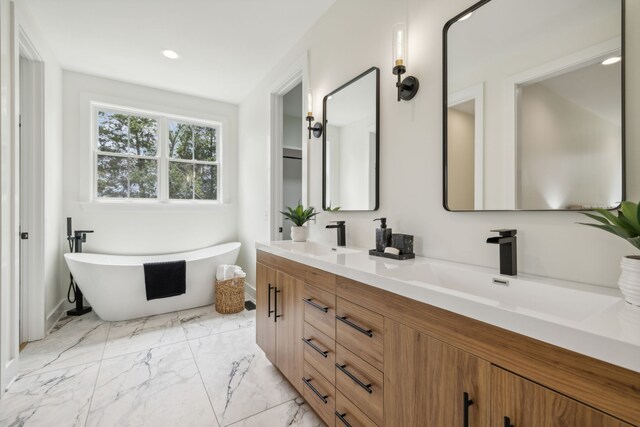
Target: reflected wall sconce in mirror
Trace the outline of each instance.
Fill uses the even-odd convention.
[[[397,98],[398,103],[402,100],[407,101],[412,99],[416,94],[419,88],[419,80],[413,76],[409,76],[402,79],[402,75],[406,73],[407,53],[407,29],[405,23],[398,23],[393,28],[393,59],[394,61],[393,74],[398,76],[396,85],[398,93]]]
[[[311,140],[312,133],[315,138],[319,138],[322,136],[323,128],[322,123],[316,122],[312,127],[312,123],[314,119],[313,112],[313,97],[311,92],[309,92],[307,98],[307,115],[306,119],[308,122],[308,128],[309,134],[308,139]]]

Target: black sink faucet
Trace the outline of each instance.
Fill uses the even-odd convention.
[[[513,229],[499,229],[490,231],[494,232],[498,232],[499,236],[487,238],[487,243],[498,244],[500,245],[500,274],[502,275],[517,276],[517,230]]]
[[[327,229],[333,229],[333,228],[337,229],[337,245],[342,247],[346,246],[346,228],[345,221],[331,221],[335,223],[336,224],[331,224],[326,226]]]

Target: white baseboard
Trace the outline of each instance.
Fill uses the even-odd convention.
[[[45,329],[46,333],[44,334],[46,335],[50,332],[53,327],[62,316],[66,312],[68,308],[68,304],[66,298],[63,298],[54,309],[47,315]]]
[[[245,283],[245,296],[249,298],[252,302],[256,303],[256,289],[250,283],[246,282]]]

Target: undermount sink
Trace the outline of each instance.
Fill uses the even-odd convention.
[[[606,309],[620,301],[620,297],[605,289],[593,286],[576,286],[572,283],[532,277],[513,277],[493,274],[485,268],[435,261],[387,271],[387,277],[430,288],[437,287],[439,291],[519,313],[541,315],[562,320],[578,322]]]
[[[318,257],[337,254],[343,254],[360,252],[357,250],[344,247],[333,246],[316,242],[309,242],[311,241],[304,242],[281,241],[277,242],[272,242],[271,245],[278,248],[311,256]]]

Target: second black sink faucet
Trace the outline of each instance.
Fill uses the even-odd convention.
[[[502,275],[517,276],[517,230],[513,229],[498,229],[490,231],[494,232],[498,232],[499,236],[487,238],[487,243],[498,244],[500,245],[500,274]]]
[[[331,221],[336,224],[331,224],[326,226],[327,229],[333,229],[333,228],[337,229],[337,245],[342,247],[346,246],[346,228],[345,221]]]

